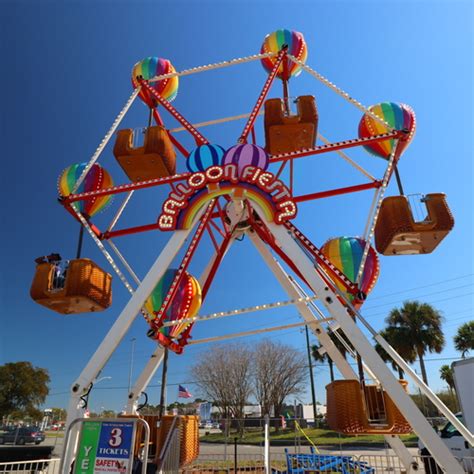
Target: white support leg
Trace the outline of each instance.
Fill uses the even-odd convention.
[[[137,380],[132,389],[128,395],[128,400],[126,409],[126,413],[134,415],[137,414],[137,402],[140,395],[147,387],[162,362],[164,357],[164,348],[160,345],[158,345]]]
[[[294,285],[285,271],[271,253],[267,245],[263,243],[261,239],[253,233],[248,233],[248,235],[264,260],[290,298],[295,299],[301,296],[298,290]],[[347,361],[342,355],[337,348],[322,325],[308,325],[309,329],[312,330],[329,356],[334,362],[336,366],[344,378],[349,379],[358,379],[357,375]],[[406,469],[408,473],[412,467],[416,465],[416,461],[408,449],[403,443],[398,436],[386,435],[384,437],[386,441],[391,447],[399,458]],[[305,302],[295,304],[300,314],[305,321],[310,321],[315,320],[315,316]]]
[[[436,460],[446,473],[453,474],[463,474],[463,470],[448,448],[437,434],[409,396],[402,387],[348,313],[346,308],[339,301],[334,293],[325,283],[315,270],[312,263],[286,229],[282,226],[271,223],[266,224],[275,237],[280,247],[295,263],[314,292],[319,296],[320,300],[336,320],[357,351],[376,376],[378,380]]]
[[[72,394],[68,409],[66,428],[80,413],[78,406],[81,397],[87,390],[90,385],[105,365],[129,329],[144,303],[156,284],[163,275],[182,246],[193,229],[182,230],[175,231],[159,256],[119,316],[78,378],[74,383],[72,387]]]

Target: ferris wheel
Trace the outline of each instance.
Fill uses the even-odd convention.
[[[431,193],[418,198],[425,210],[422,220],[416,216],[414,203],[404,192],[396,166],[415,135],[415,112],[407,105],[384,101],[367,108],[307,64],[307,45],[301,32],[280,29],[266,36],[259,54],[188,69],[177,72],[169,60],[150,56],[132,67],[133,92],[90,160],[67,168],[59,179],[60,204],[82,225],[77,258],[64,262],[57,253],[39,258],[30,294],[36,302],[65,315],[104,310],[112,303],[112,275],[88,258],[81,258],[82,233],[86,232],[106,258],[113,271],[132,296],[73,386],[68,413],[69,423],[81,413],[78,404],[140,313],[148,325],[147,336],[155,340],[158,346],[128,396],[127,412],[136,413],[138,399],[163,359],[164,347],[180,355],[190,345],[305,325],[314,332],[344,378],[327,386],[328,423],[333,429],[346,434],[382,433],[407,466],[414,460],[397,436],[414,430],[447,472],[461,472],[458,464],[406,392],[406,384],[395,379],[360,328],[365,328],[472,445],[473,436],[363,317],[359,310],[378,279],[380,257],[431,253],[455,225],[444,193]],[[191,124],[171,102],[176,98],[181,77],[239,65],[259,60],[267,74],[250,113],[217,119]],[[217,271],[230,247],[246,235],[288,295],[288,300],[204,315],[199,312]],[[318,247],[296,226],[299,204],[371,190],[371,202],[363,237],[337,237]],[[290,100],[289,82],[306,73],[361,112],[357,136],[332,143],[318,131],[319,116],[316,98],[309,93]],[[303,319],[301,323],[218,337],[193,340],[192,327],[206,321],[285,306],[294,304]],[[299,163],[324,153],[335,153],[365,178],[363,183],[300,194],[294,171]],[[167,232],[170,238],[142,281],[117,247],[115,239],[145,232]],[[134,193],[151,188],[168,188],[169,194],[149,221],[130,227],[116,228]],[[245,121],[232,147],[208,141],[204,130],[233,121]],[[119,129],[121,122],[138,96],[149,110],[149,122],[141,129]],[[382,175],[377,178],[347,154],[359,146],[387,164]],[[126,177],[126,184],[115,185],[109,172],[97,162],[114,136],[113,156]],[[212,256],[199,277],[188,270],[207,233],[213,246]],[[107,208],[112,196],[122,199],[107,228],[99,228],[93,216]],[[342,337],[338,329],[343,333],[349,353],[359,362],[357,374],[335,346],[328,334]],[[400,195],[385,196],[392,177],[397,179]],[[178,134],[187,133],[196,145],[188,151]],[[275,98],[269,98],[270,89],[280,80],[281,86]],[[258,143],[257,127],[263,124],[264,143]],[[168,116],[179,122],[180,128],[167,127]],[[181,249],[186,249],[178,265],[171,267]]]

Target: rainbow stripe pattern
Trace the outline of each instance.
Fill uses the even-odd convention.
[[[252,184],[244,183],[234,184],[221,182],[212,189],[203,189],[193,195],[189,201],[187,207],[180,211],[176,228],[179,229],[187,229],[191,227],[195,217],[199,210],[204,206],[212,199],[218,196],[225,195],[231,195],[236,198],[244,198],[248,199],[257,205],[262,211],[266,219],[270,222],[274,220],[274,205],[270,196]]]
[[[357,276],[362,258],[366,242],[363,239],[355,237],[340,237],[328,240],[322,247],[321,251],[336,268],[343,272],[348,279],[354,283],[356,282]],[[378,277],[380,268],[378,256],[374,249],[370,246],[359,286],[360,290],[367,295],[373,289]],[[336,285],[341,291],[345,292],[345,288],[341,282],[335,280]],[[349,293],[345,293],[351,303],[354,299],[354,295]],[[357,309],[361,303],[355,305]]]
[[[176,321],[194,317],[200,309],[202,298],[199,282],[192,276],[189,273],[185,272],[178,287],[177,291],[166,313],[165,322]],[[154,313],[159,311],[169,291],[178,269],[168,269],[152,291],[145,303],[145,308],[152,320],[156,318]],[[166,337],[176,339],[191,323],[188,322],[166,327],[161,327],[158,331]]]
[[[144,80],[149,80],[154,77],[177,72],[169,60],[156,57],[148,57],[137,63],[133,66],[131,79],[134,90],[138,87],[139,83],[136,78],[141,76]],[[179,82],[179,77],[175,77],[169,78],[150,83],[150,86],[164,98],[170,102],[176,98],[178,92]],[[148,96],[147,92],[141,91],[139,95],[143,102],[150,107],[154,107],[156,104],[154,99]]]
[[[279,29],[267,35],[265,38],[261,48],[261,53],[278,53],[286,43],[288,46],[288,53],[304,63],[306,62],[308,53],[307,46],[303,34],[299,32],[286,29]],[[280,65],[276,76],[281,79],[287,79],[298,76],[301,72],[301,66],[298,65],[291,61],[288,61],[288,77],[284,77],[283,70],[283,64]],[[261,59],[261,62],[265,70],[269,73],[271,72],[276,62],[276,56],[273,57]]]
[[[412,108],[405,104],[399,104],[391,102],[384,102],[369,107],[370,111],[387,122],[393,128],[397,130],[407,129],[409,133],[407,137],[403,140],[400,150],[403,151],[407,148],[414,136],[416,128],[416,121],[415,114]],[[359,124],[358,133],[360,138],[364,138],[389,132],[387,127],[366,113],[363,116]],[[369,152],[376,156],[386,159],[390,157],[396,142],[392,139],[370,144],[363,147]]]
[[[103,168],[99,164],[95,163],[91,168],[83,181],[77,190],[77,194],[82,193],[96,191],[108,188],[113,186],[113,181],[109,173]],[[88,163],[81,163],[72,165],[65,169],[59,178],[58,183],[58,189],[61,196],[67,196],[71,194],[75,184]],[[75,202],[71,204],[77,211],[87,217],[91,217],[101,211],[111,202],[113,196],[106,196],[93,197],[83,200]]]

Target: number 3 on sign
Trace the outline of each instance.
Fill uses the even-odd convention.
[[[122,436],[121,438],[122,433],[122,429],[118,428],[115,428],[111,430],[111,437],[109,441],[109,445],[112,447],[117,447],[121,445],[122,441]]]

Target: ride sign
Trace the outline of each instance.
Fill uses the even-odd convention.
[[[109,473],[124,474],[129,472],[132,465],[133,457],[133,444],[135,424],[133,422],[103,421],[84,421],[82,427],[81,436],[75,464],[74,473],[79,474]]]

